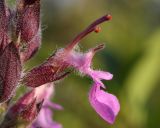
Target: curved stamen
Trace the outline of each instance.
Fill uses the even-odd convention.
[[[73,49],[74,46],[79,43],[79,41],[89,34],[89,33],[94,32],[92,31],[99,32],[100,31],[100,27],[98,27],[98,25],[104,22],[112,19],[112,16],[110,15],[106,15],[100,18],[95,21],[90,25],[83,31],[75,37],[72,41],[66,48],[66,50],[69,50]]]

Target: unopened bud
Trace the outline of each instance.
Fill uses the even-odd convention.
[[[9,99],[12,95],[15,90],[17,85],[18,85],[18,81],[19,81],[22,68],[21,65],[20,59],[19,52],[14,43],[13,42],[6,46],[6,49],[5,47],[4,51],[0,57],[0,102],[3,102]]]
[[[23,78],[22,83],[26,85],[27,86],[33,87],[37,87],[42,85],[48,83],[58,80],[62,79],[70,73],[68,72],[64,72],[64,68],[67,66],[60,65],[58,66],[57,64],[57,67],[55,67],[51,65],[41,65],[39,66],[34,68],[26,74]]]
[[[8,18],[9,12],[5,4],[5,0],[0,0],[0,54],[1,54],[3,50],[6,46],[8,43],[7,29],[8,25],[7,27],[8,23]]]
[[[21,43],[22,47],[24,42],[26,45],[26,47],[25,48],[21,48],[21,59],[22,61],[26,61],[32,57],[35,54],[39,47],[41,42],[41,37],[40,20],[40,0],[29,0],[31,1],[25,0],[18,0],[17,5],[16,19],[17,21],[16,30],[17,38],[20,32],[21,34]]]

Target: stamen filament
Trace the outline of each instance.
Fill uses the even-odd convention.
[[[94,31],[97,32],[101,31],[100,30],[100,27],[97,26],[102,23],[111,19],[113,17],[110,15],[106,15],[100,18],[95,21],[90,25],[83,31],[75,37],[72,41],[66,48],[66,50],[72,50],[76,44],[78,44],[81,39],[82,39],[90,33]]]

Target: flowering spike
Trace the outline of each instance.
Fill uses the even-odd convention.
[[[40,12],[40,0],[17,0],[16,7],[15,11],[10,10],[6,5],[4,0],[0,0],[0,101],[1,105],[6,105],[1,109],[8,109],[0,125],[0,128],[22,127],[39,128],[41,127],[46,128],[61,128],[62,126],[52,120],[52,109],[62,110],[62,107],[58,105],[51,102],[50,99],[53,93],[54,89],[53,84],[46,84],[63,78],[69,74],[71,68],[74,68],[83,74],[91,77],[94,83],[89,94],[89,100],[91,105],[98,114],[106,121],[110,123],[113,123],[118,113],[120,108],[119,103],[117,99],[114,95],[108,93],[103,90],[105,87],[102,80],[111,80],[113,76],[111,73],[103,71],[98,70],[94,70],[91,66],[93,57],[96,52],[104,48],[103,44],[99,45],[96,47],[89,49],[89,51],[84,53],[76,51],[74,48],[81,40],[90,33],[93,32],[99,33],[102,29],[98,25],[111,19],[111,15],[106,15],[96,20],[83,31],[75,37],[69,45],[63,49],[58,50],[43,63],[26,73],[22,73],[22,67],[26,61],[30,59],[38,50],[40,46],[41,42],[41,35]],[[20,81],[22,85],[23,84],[33,88],[26,93],[15,103],[10,106],[9,102],[17,87]],[[16,36],[16,39],[11,38],[12,34]],[[21,78],[22,74],[24,76]]]
[[[22,68],[21,65],[19,54],[19,52],[14,43],[13,42],[6,46],[6,49],[5,47],[4,51],[0,57],[0,103],[5,101],[9,99],[12,95],[14,91],[15,90],[19,80],[20,79],[21,69]]]
[[[99,32],[100,31],[100,27],[98,27],[98,25],[106,21],[111,20],[111,15],[106,15],[100,18],[95,21],[90,25],[83,31],[75,37],[72,41],[66,48],[68,50],[74,49],[72,48],[82,39],[87,35],[92,32],[95,31],[95,32]]]
[[[66,68],[74,68],[84,75],[88,75],[92,78],[94,83],[89,94],[89,100],[92,106],[99,115],[106,121],[112,124],[114,121],[119,111],[120,107],[118,99],[113,95],[106,92],[106,93],[100,88],[105,88],[105,86],[102,81],[103,80],[111,80],[113,76],[111,73],[99,70],[94,70],[91,68],[93,56],[94,56],[96,52],[104,48],[104,45],[102,44],[90,49],[89,51],[85,53],[79,52],[74,49],[74,46],[84,37],[91,32],[96,31],[94,32],[98,32],[101,30],[98,26],[98,24],[111,19],[111,15],[107,15],[102,17],[94,22],[86,29],[73,39],[73,40],[66,48],[58,50],[44,62],[44,63],[25,74],[22,81],[25,85],[35,87],[40,86],[39,88],[42,86],[39,85],[49,82],[54,79],[51,78],[62,78],[60,74],[64,72]],[[50,126],[46,125],[50,122],[43,121],[46,127],[50,128]],[[45,115],[43,114],[42,114],[41,118]],[[48,114],[50,117],[50,112]],[[40,125],[41,120],[40,122],[38,122]],[[56,77],[59,76],[60,75],[60,77]],[[38,126],[33,127],[34,128]],[[40,120],[42,119],[37,119]],[[42,125],[43,127],[43,122]]]

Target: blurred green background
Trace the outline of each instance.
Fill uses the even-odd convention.
[[[101,25],[102,29],[101,33],[97,34],[93,33],[83,40],[80,44],[81,49],[84,51],[91,47],[93,47],[100,43],[105,43],[106,48],[97,54],[94,59],[94,68],[106,70],[114,74],[113,80],[104,82],[107,87],[108,92],[115,94],[119,98],[121,105],[121,110],[116,119],[115,124],[109,125],[99,117],[91,107],[88,101],[88,93],[92,83],[92,79],[85,77],[79,77],[78,73],[73,73],[62,81],[56,84],[56,93],[53,99],[55,102],[60,104],[64,107],[64,111],[54,111],[54,119],[62,124],[64,128],[144,128],[159,128],[160,116],[160,40],[160,0],[42,0],[42,29],[43,41],[40,51],[27,63],[26,68],[28,69],[43,62],[55,49],[63,47],[72,40],[74,36],[82,30],[94,20],[108,13],[112,15],[113,19],[109,22]]]

